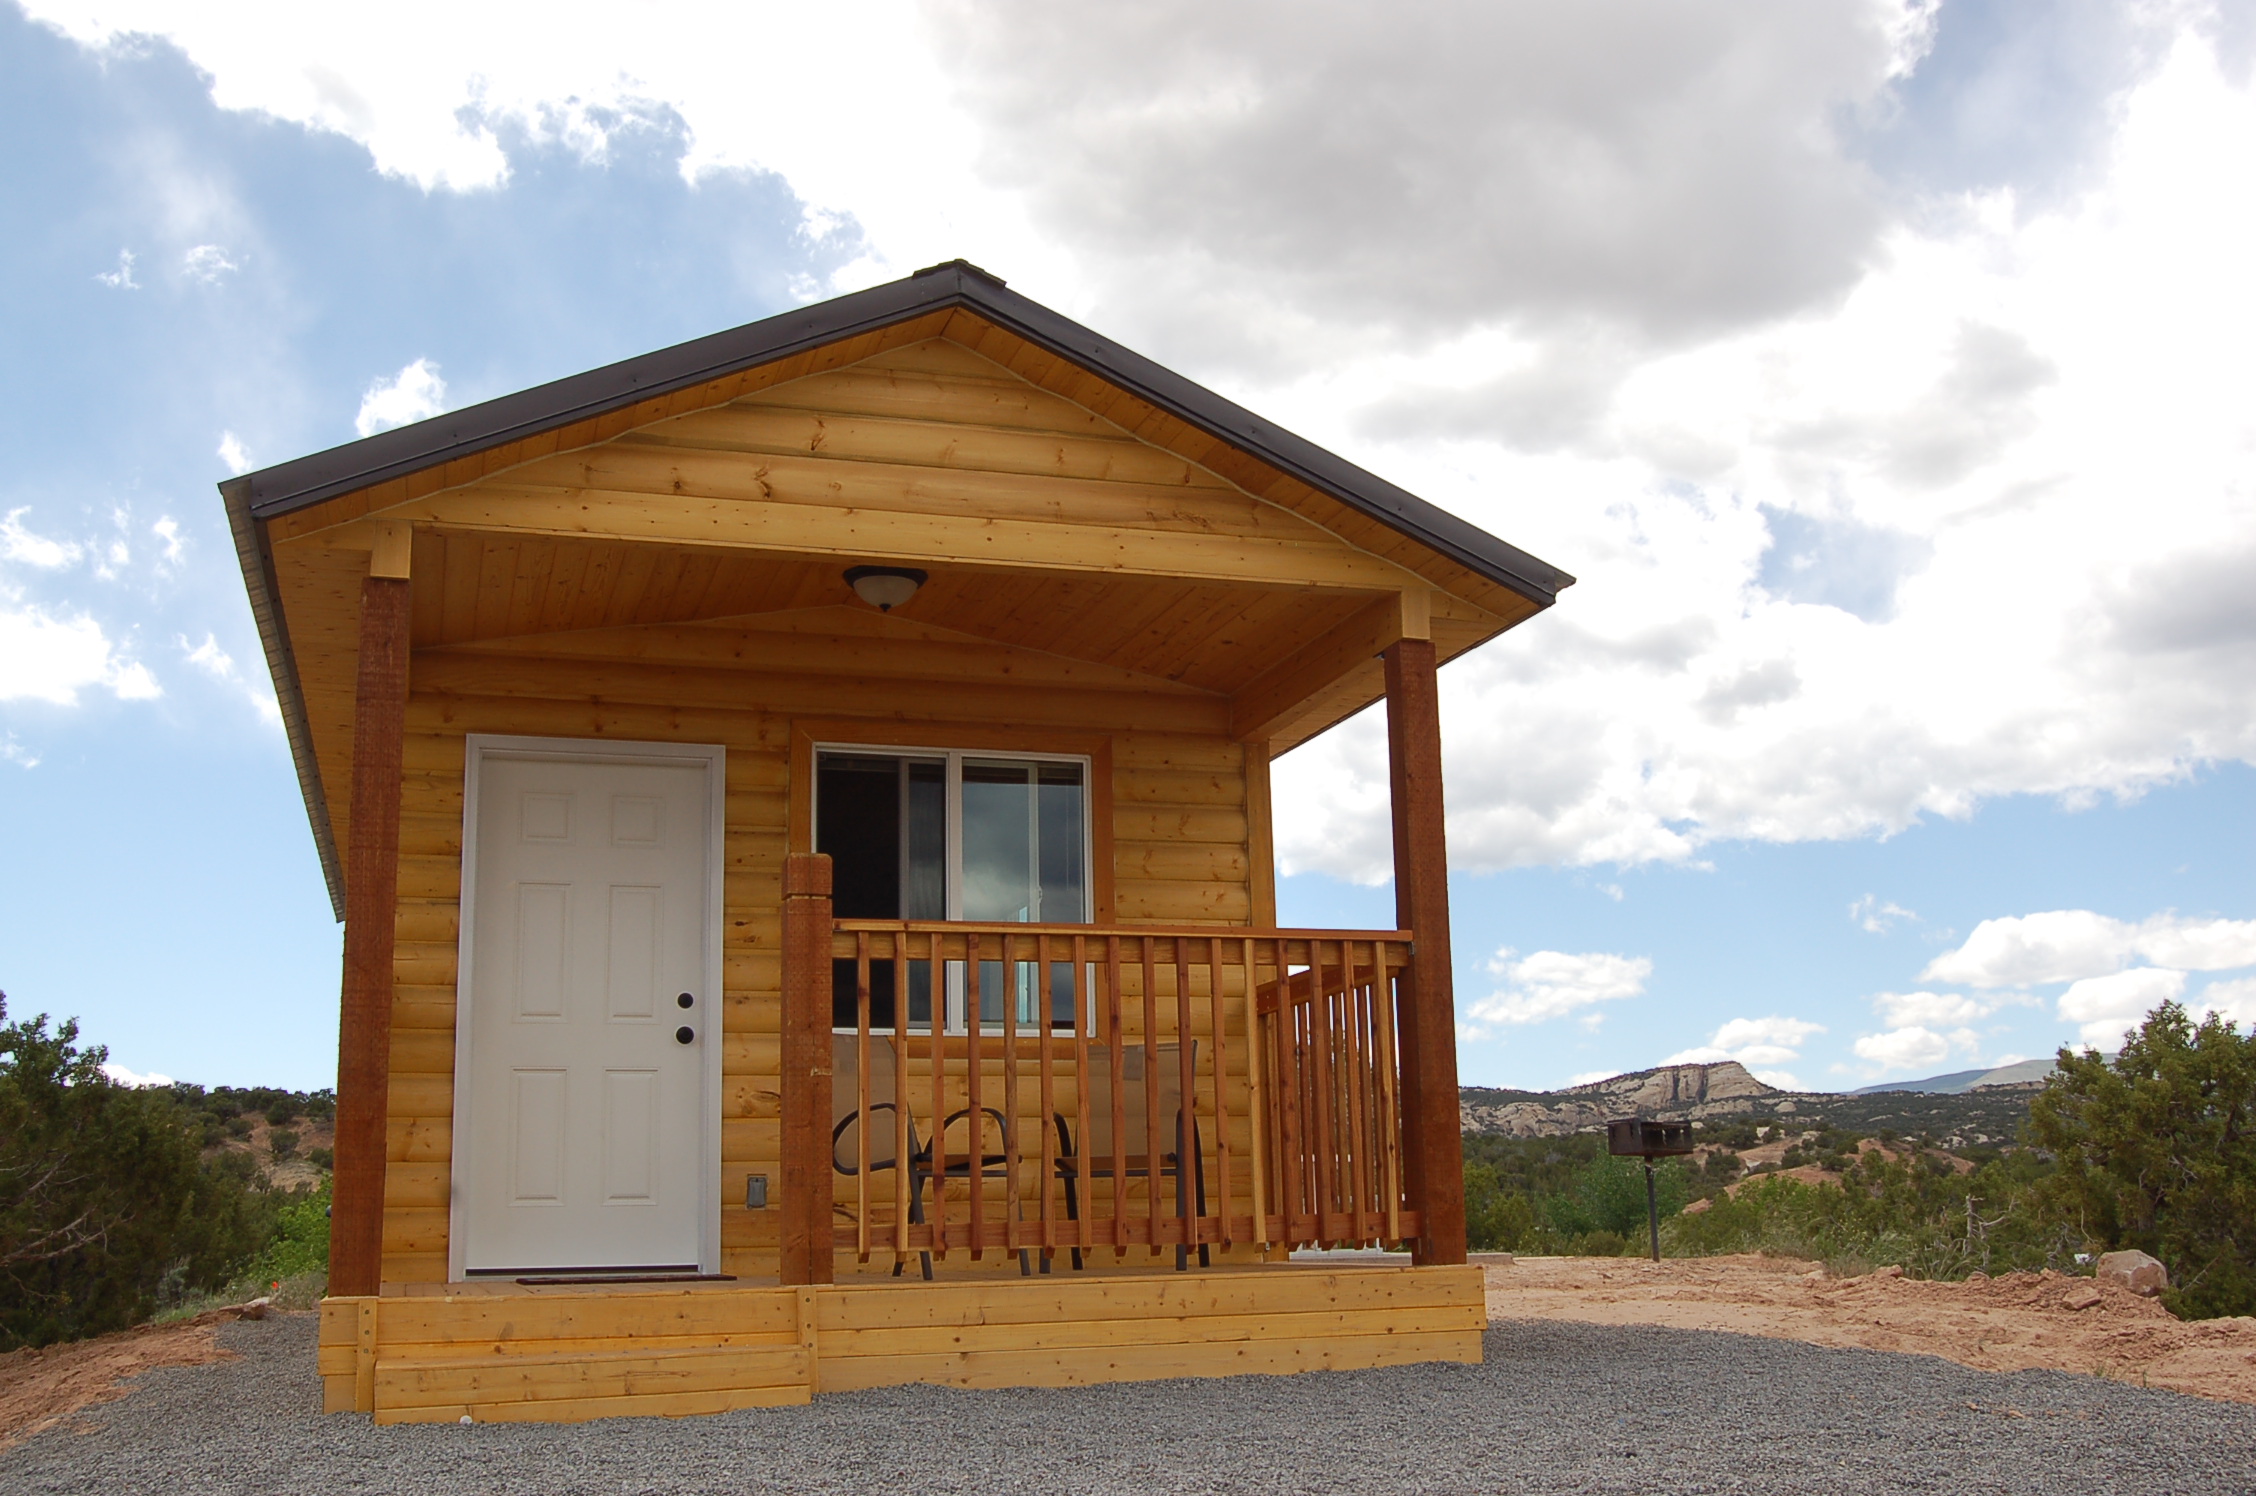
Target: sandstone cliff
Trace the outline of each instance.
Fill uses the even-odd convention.
[[[1798,1108],[1791,1095],[1761,1083],[1734,1060],[1710,1064],[1683,1064],[1630,1073],[1558,1092],[1537,1093],[1467,1089],[1461,1094],[1461,1126],[1466,1132],[1520,1136],[1553,1136],[1602,1128],[1610,1120],[1633,1116],[1665,1120],[1701,1120],[1754,1114],[1791,1114]]]

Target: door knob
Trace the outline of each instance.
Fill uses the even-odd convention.
[[[686,1010],[694,1005],[695,1000],[692,994],[687,992],[681,992],[676,999],[679,1007]]]
[[[677,1028],[674,1036],[679,1044],[686,1045],[692,1043],[695,1038],[695,1031],[687,1025]]]

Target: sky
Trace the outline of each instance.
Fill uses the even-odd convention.
[[[1394,5],[929,3],[333,6],[0,0],[0,848],[0,981],[11,1015],[76,1016],[124,1074],[243,1085],[332,1082],[339,948],[214,483],[239,472],[959,257],[1577,575],[1556,607],[1442,673],[1461,1072],[1468,1083],[1544,1088],[1669,1061],[1735,1058],[1778,1085],[1835,1090],[2116,1042],[2159,1000],[2256,1023],[2256,277],[2256,0],[2029,4],[1971,0],[1432,0]],[[1371,713],[1282,759],[1275,776],[1286,923],[1391,926],[1383,721]]]

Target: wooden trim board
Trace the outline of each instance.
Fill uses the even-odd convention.
[[[433,1297],[331,1298],[322,1303],[318,1358],[326,1410],[371,1412],[377,1422],[572,1421],[611,1416],[683,1416],[732,1408],[803,1403],[816,1393],[922,1383],[969,1387],[1060,1387],[1176,1377],[1357,1369],[1435,1361],[1479,1363],[1486,1315],[1480,1268],[1278,1266],[1209,1273],[1056,1275],[1044,1281],[867,1282],[791,1287],[712,1285],[602,1291],[572,1288]]]

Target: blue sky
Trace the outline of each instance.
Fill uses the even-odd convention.
[[[1340,15],[1280,33],[1266,7],[1148,7],[1057,25],[1039,8],[868,5],[837,21],[873,38],[864,119],[823,112],[820,69],[747,92],[728,60],[815,24],[785,8],[680,13],[632,35],[599,13],[524,45],[507,17],[408,5],[379,30],[257,5],[222,12],[1,5],[0,381],[0,982],[13,1013],[73,1014],[131,1070],[210,1082],[325,1085],[333,1072],[337,943],[214,488],[231,471],[335,444],[375,421],[479,400],[959,254],[1579,574],[1558,609],[1445,675],[1465,1078],[1531,1087],[1694,1055],[1825,1088],[1955,1069],[2105,1036],[2163,994],[2256,1020],[2256,679],[2251,375],[2222,354],[2255,336],[2256,144],[2244,9],[2072,7],[1673,6],[1647,52],[1592,61],[1638,0],[1586,8],[1418,6],[1400,35],[1456,35],[1463,58]],[[1279,765],[1287,919],[1386,925],[1381,736],[1364,719]],[[1566,134],[1580,176],[1522,143]],[[1211,113],[1218,78],[1243,107]]]

